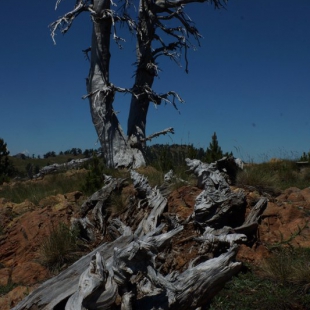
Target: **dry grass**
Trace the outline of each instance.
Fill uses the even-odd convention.
[[[295,161],[287,160],[281,160],[279,161],[262,163],[258,164],[247,165],[242,172],[238,173],[236,181],[236,185],[242,187],[247,186],[251,186],[257,188],[261,192],[273,193],[278,194],[280,191],[293,186],[297,187],[301,189],[308,187],[310,184],[310,168],[305,168],[301,171],[297,165]]]
[[[227,310],[234,309],[243,310],[247,309],[258,310],[262,309],[271,310],[279,309],[288,310],[301,310],[310,309],[310,248],[305,248],[293,249],[288,247],[278,248],[266,261],[262,266],[251,271],[250,265],[245,273],[240,273],[225,285],[224,289],[216,295],[207,309],[214,310]]]
[[[310,248],[301,248],[281,247],[276,249],[272,255],[263,262],[262,269],[266,277],[283,285],[290,283],[300,287],[304,286],[306,287],[310,287]]]
[[[41,263],[47,267],[52,271],[56,271],[60,269],[65,264],[75,261],[77,257],[76,252],[78,248],[78,241],[77,237],[78,233],[77,231],[72,231],[68,226],[61,222],[57,227],[52,227],[50,235],[45,238],[42,243],[40,250],[40,259]]]
[[[34,180],[14,182],[0,187],[0,197],[4,198],[15,203],[21,203],[27,199],[36,204],[42,199],[52,195],[63,194],[77,190],[81,189],[83,183],[86,175],[86,170],[73,170],[66,173],[59,173],[45,176],[44,180]]]

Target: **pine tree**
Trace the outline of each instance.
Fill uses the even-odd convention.
[[[186,157],[192,159],[196,159],[197,157],[198,150],[192,145],[194,144],[191,144],[187,146]]]
[[[222,158],[223,157],[223,153],[221,148],[219,145],[217,138],[216,132],[215,131],[212,137],[212,140],[209,145],[209,146],[206,151],[205,158],[205,160],[207,163],[211,163],[216,161]]]
[[[307,152],[303,152],[302,156],[300,157],[300,161],[306,161],[310,162],[310,152],[306,153]]]
[[[14,172],[14,168],[8,157],[9,153],[8,148],[7,150],[7,145],[4,141],[4,140],[0,138],[0,184],[1,184],[6,181],[8,181],[10,176],[12,176]]]

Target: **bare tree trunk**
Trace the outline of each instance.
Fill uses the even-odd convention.
[[[149,103],[153,102],[158,105],[163,101],[170,103],[177,109],[175,99],[183,103],[182,99],[174,90],[163,94],[157,94],[152,89],[154,77],[158,75],[157,60],[159,56],[165,56],[177,62],[182,53],[178,52],[184,50],[184,57],[186,65],[186,73],[188,69],[187,50],[191,45],[188,38],[192,37],[199,42],[200,35],[190,19],[183,10],[185,5],[194,2],[212,2],[217,9],[223,6],[222,0],[188,0],[158,1],[140,0],[137,20],[132,17],[131,11],[135,5],[129,1],[125,1],[118,10],[111,9],[111,5],[117,6],[112,0],[76,0],[74,8],[50,25],[52,37],[55,43],[55,34],[58,29],[64,34],[69,30],[76,17],[84,12],[90,12],[93,24],[93,31],[91,49],[91,64],[87,84],[88,93],[84,98],[89,97],[92,119],[100,141],[107,165],[111,167],[131,167],[135,168],[145,165],[143,153],[146,142],[145,130]],[[127,25],[130,31],[136,33],[137,41],[137,66],[135,82],[132,88],[128,89],[115,86],[109,81],[110,49],[111,31],[115,42],[122,39],[116,35],[116,23],[123,23]],[[116,91],[132,94],[131,104],[127,127],[127,137],[123,132],[113,109],[114,96]],[[180,25],[171,27],[162,22],[164,20],[175,20]],[[56,9],[62,1],[56,0]],[[170,42],[165,44],[167,37]],[[162,39],[158,33],[163,33]],[[173,131],[164,130],[165,133]]]
[[[139,21],[137,33],[137,68],[134,87],[133,86],[134,93],[132,96],[128,122],[127,134],[131,144],[136,145],[142,150],[145,145],[145,135],[146,119],[148,111],[150,99],[148,95],[148,90],[151,90],[154,80],[154,78],[157,74],[151,45],[154,39],[155,29],[151,16],[150,9],[147,1],[141,0],[139,7]]]
[[[143,154],[139,150],[131,148],[128,143],[113,109],[115,90],[109,79],[110,51],[110,38],[112,22],[111,18],[104,18],[110,8],[110,0],[99,0],[94,2],[94,10],[97,16],[93,16],[93,31],[91,49],[91,63],[89,75],[87,82],[87,90],[88,90],[92,119],[98,135],[106,161],[108,166],[115,167],[129,166],[136,167],[145,165]]]

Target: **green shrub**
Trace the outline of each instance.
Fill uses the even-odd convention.
[[[164,173],[167,173],[171,168],[172,170],[174,166],[172,158],[169,147],[168,145],[164,145],[159,151],[156,159],[153,163],[154,167],[158,170]]]
[[[102,160],[97,156],[95,152],[94,151],[92,159],[87,163],[87,167],[89,170],[82,186],[82,190],[86,195],[90,195],[98,190],[103,186],[104,180],[104,166]]]
[[[249,267],[246,272],[240,273],[234,277],[227,283],[222,291],[213,298],[208,308],[213,310],[236,309],[240,310],[247,309],[268,309],[272,310],[277,309],[310,309],[310,248],[295,248],[282,246],[274,248],[270,257],[266,258],[260,267],[255,267],[255,273]]]
[[[307,152],[303,152],[302,156],[300,157],[300,161],[306,161],[310,162],[310,152],[306,153]]]

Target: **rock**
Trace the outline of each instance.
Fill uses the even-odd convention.
[[[262,222],[259,228],[261,242],[266,245],[271,245],[283,242],[284,241],[289,241],[294,246],[310,246],[310,231],[307,226],[308,216],[305,216],[310,209],[308,204],[303,200],[293,203],[289,198],[291,194],[296,194],[296,191],[290,193],[286,199],[279,200],[279,196],[276,203],[269,202],[267,207],[262,217]]]
[[[11,268],[1,268],[0,271],[0,286],[4,286],[8,284],[10,276],[11,270]]]
[[[11,217],[6,215],[4,219],[6,224],[5,231],[0,240],[0,262],[4,268],[0,269],[0,277],[3,282],[7,282],[8,278],[8,269],[13,283],[32,285],[47,278],[50,273],[39,262],[39,251],[43,238],[49,235],[53,227],[57,227],[60,222],[70,224],[70,219],[76,207],[74,203],[68,202],[64,195],[58,195],[52,196],[43,200],[43,204],[48,204],[48,206],[43,208],[38,207],[28,201],[21,204],[6,203],[6,207],[1,209],[0,211],[13,214]],[[1,215],[1,220],[4,218]]]
[[[287,200],[290,194],[295,193],[299,193],[300,191],[300,189],[296,187],[292,187],[285,189],[277,198],[277,200],[283,200],[283,201]]]
[[[21,263],[14,267],[12,274],[12,278],[11,279],[13,283],[17,283],[25,285],[33,285],[46,279],[50,274],[48,270],[44,267],[38,263],[34,262],[23,262],[25,263]]]
[[[66,196],[59,194],[55,196],[51,196],[41,199],[39,203],[39,206],[43,207],[50,206],[54,206],[61,203],[67,202]]]
[[[11,291],[9,293],[2,297],[0,297],[0,309],[3,310],[9,310],[16,305],[31,292],[31,288],[30,290],[29,287],[25,286],[19,286],[17,287],[16,287]]]
[[[63,196],[67,199],[68,202],[78,202],[81,197],[83,196],[82,192],[78,191],[73,191],[75,192],[68,193]]]
[[[298,192],[294,192],[288,195],[287,200],[292,202],[296,202],[305,201],[304,197],[300,192],[300,191]]]
[[[300,191],[300,193],[304,198],[305,201],[310,204],[310,187],[306,188]]]
[[[36,206],[31,202],[29,200],[25,200],[24,202],[17,204],[12,204],[12,211],[17,215],[19,215],[27,212],[30,211],[34,210]]]

